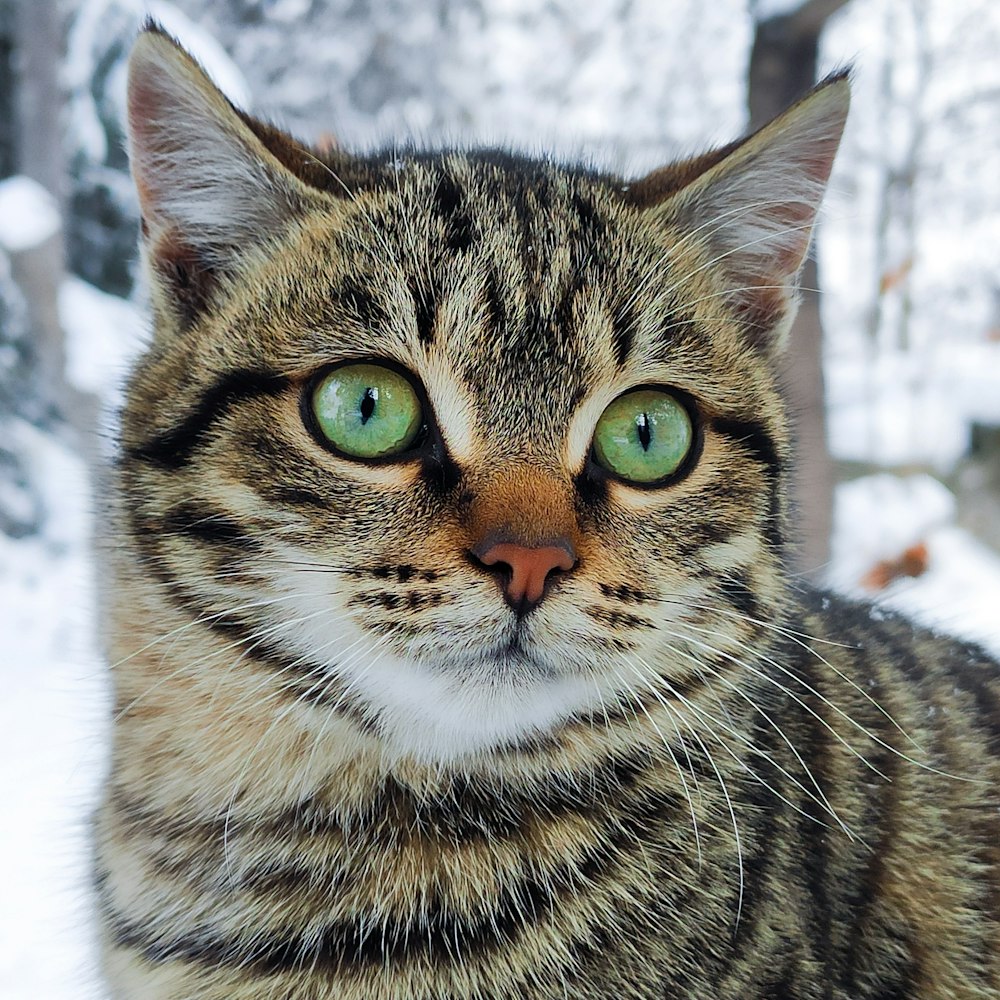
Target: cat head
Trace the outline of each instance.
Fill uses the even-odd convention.
[[[317,713],[346,711],[393,751],[439,761],[524,745],[589,723],[644,693],[683,698],[732,658],[784,601],[785,490],[790,437],[776,385],[775,361],[796,309],[796,281],[847,112],[848,80],[834,75],[754,136],[634,181],[498,152],[320,153],[235,108],[175,41],[151,25],[136,42],[129,73],[130,156],[142,212],[142,247],[154,314],[154,341],[133,377],[123,420],[123,477],[133,534],[159,589],[203,619],[233,629],[248,656],[268,656]]]

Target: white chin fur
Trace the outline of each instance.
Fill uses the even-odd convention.
[[[594,679],[580,677],[539,676],[538,670],[520,664],[508,671],[501,662],[490,668],[482,666],[462,677],[463,669],[451,666],[435,669],[416,661],[380,651],[372,655],[362,676],[351,677],[352,685],[378,711],[390,753],[426,761],[449,762],[552,731],[576,712],[596,709],[601,698]]]
[[[362,702],[377,721],[388,755],[446,764],[552,731],[576,713],[598,710],[604,692],[594,677],[553,673],[540,666],[501,657],[484,659],[448,657],[437,663],[399,656],[379,646],[378,640],[340,622],[333,637],[323,615],[306,617],[283,629],[288,644],[313,663],[329,662],[330,673],[346,687],[345,696]]]

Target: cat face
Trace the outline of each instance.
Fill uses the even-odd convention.
[[[349,711],[394,752],[443,761],[547,737],[615,707],[623,692],[642,692],[658,676],[679,699],[700,683],[710,662],[721,670],[780,600],[787,430],[774,381],[774,355],[794,308],[794,283],[846,110],[846,82],[838,78],[741,146],[661,171],[634,185],[581,170],[491,153],[320,158],[234,110],[172,41],[152,30],[137,45],[130,78],[131,157],[141,199],[157,336],[132,381],[123,423],[123,472],[133,531],[161,586],[195,614],[232,628],[320,713]]]

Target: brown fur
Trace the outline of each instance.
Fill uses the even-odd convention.
[[[113,765],[97,827],[97,884],[108,983],[118,999],[651,998],[678,1000],[986,1000],[1000,995],[1000,814],[997,797],[998,667],[979,650],[792,585],[785,570],[789,433],[772,364],[794,310],[794,282],[846,110],[846,80],[835,77],[754,138],[628,186],[616,177],[498,154],[321,155],[233,110],[169,39],[153,29],[140,38],[132,68],[133,161],[143,205],[156,338],[131,379],[109,527],[115,539],[106,582],[107,645],[116,691]],[[414,374],[435,418],[418,459],[373,463],[348,460],[322,447],[301,416],[314,376],[349,358],[383,359]],[[608,403],[639,384],[671,387],[696,413],[696,447],[683,474],[656,488],[633,487],[595,468],[589,442]],[[492,532],[531,546],[566,538],[579,558],[520,619],[469,547]],[[183,156],[185,129],[197,135],[198,155]]]

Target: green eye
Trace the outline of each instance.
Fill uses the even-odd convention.
[[[691,420],[685,407],[673,396],[666,392],[653,389],[641,389],[623,394],[607,407],[598,421],[594,436],[595,457],[599,464],[623,480],[646,484],[666,478],[678,470],[693,446],[694,434]]]
[[[311,398],[312,411],[320,432],[338,450],[349,456],[366,459],[390,457],[404,452],[417,438],[423,422],[421,403],[409,381],[394,370],[374,364],[351,364],[334,369],[316,385]]]

